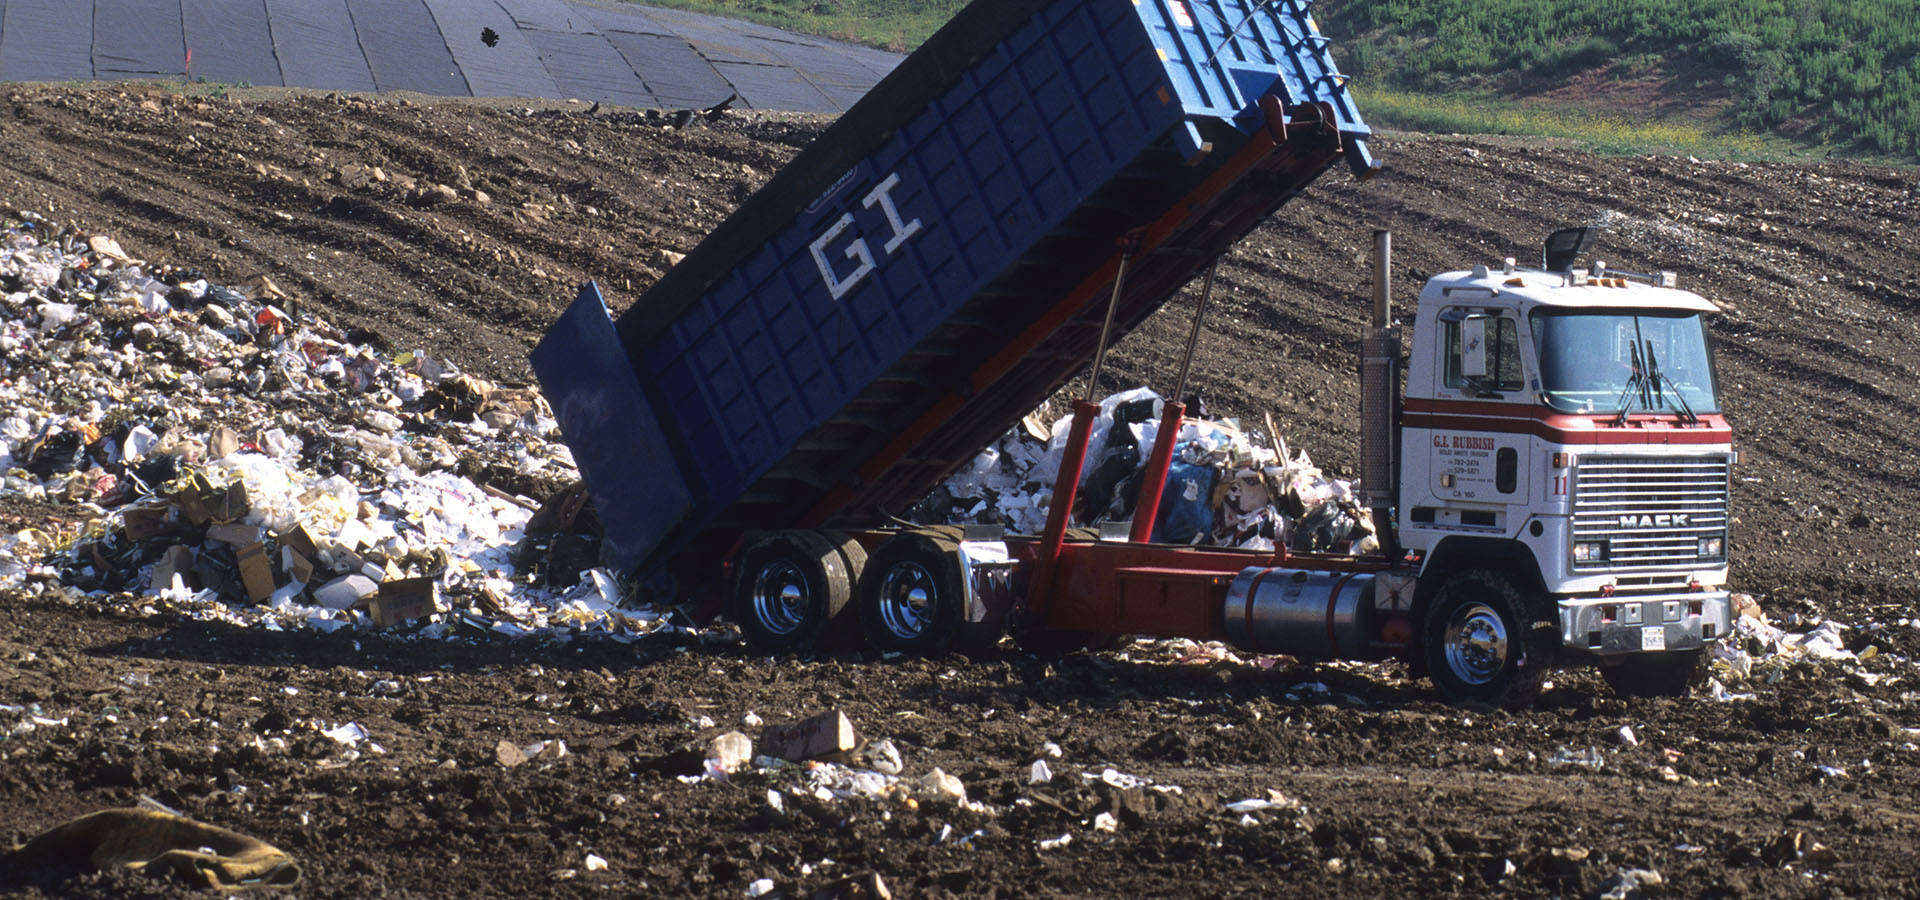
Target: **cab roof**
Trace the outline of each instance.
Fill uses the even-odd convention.
[[[1689,290],[1659,286],[1640,277],[1625,277],[1611,272],[1597,278],[1576,269],[1572,275],[1538,270],[1477,267],[1472,270],[1445,273],[1431,278],[1420,293],[1421,305],[1498,299],[1504,305],[1517,305],[1523,313],[1535,308],[1666,309],[1705,313],[1720,311],[1714,303]]]

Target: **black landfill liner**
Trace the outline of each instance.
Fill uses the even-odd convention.
[[[179,3],[153,3],[140,0],[96,0],[94,7],[93,47],[92,54],[95,77],[149,77],[155,75],[184,76],[186,51]]]
[[[261,2],[225,2],[221,0],[183,0],[182,11],[186,47],[194,53],[188,73],[193,79],[227,84],[284,85],[283,75],[274,53],[268,7]]]
[[[653,107],[661,105],[606,37],[598,34],[570,33],[530,29],[523,32],[546,59],[550,74],[563,96],[588,101],[636,107]]]
[[[466,80],[460,74],[437,24],[422,0],[355,0],[353,7],[355,28],[378,90],[405,90],[440,96],[461,96],[470,94]],[[477,42],[480,33],[476,30],[473,36]]]
[[[759,109],[794,109],[815,108],[830,101],[824,93],[797,71],[789,67],[715,62],[714,67],[722,77],[726,79],[738,93],[744,106]]]
[[[498,0],[499,6],[504,9],[521,28],[558,32],[589,32],[593,30],[587,17],[578,7],[561,0]]]
[[[91,0],[9,0],[0,29],[0,80],[85,80],[94,77],[90,53],[93,6]]]
[[[649,35],[614,32],[606,36],[636,71],[642,71],[647,86],[663,106],[678,108],[705,108],[717,104],[734,92],[733,87],[682,38],[675,36]]]
[[[366,59],[360,50],[353,19],[346,0],[266,0],[272,27],[275,54],[280,61],[286,86],[351,91],[374,91],[376,85]]]
[[[542,61],[537,49],[514,23],[513,17],[491,0],[424,0],[473,96],[491,97],[510,96],[563,96]],[[494,45],[490,46],[481,38],[485,28],[494,32]]]

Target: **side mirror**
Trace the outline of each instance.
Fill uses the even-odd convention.
[[[1472,379],[1484,378],[1487,374],[1486,324],[1489,317],[1482,314],[1474,314],[1467,317],[1462,323],[1462,354],[1461,373],[1464,377]]]

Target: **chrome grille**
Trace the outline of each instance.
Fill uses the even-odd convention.
[[[1608,552],[1606,560],[1573,563],[1577,570],[1699,565],[1698,542],[1700,538],[1727,535],[1730,466],[1727,457],[1709,457],[1585,457],[1578,463],[1573,500],[1573,542],[1607,541]]]

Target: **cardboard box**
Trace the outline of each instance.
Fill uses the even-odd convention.
[[[798,722],[767,727],[762,733],[760,743],[762,752],[768,756],[791,761],[802,761],[849,753],[860,745],[851,721],[840,711],[831,711]]]
[[[276,588],[273,571],[266,557],[264,547],[259,541],[236,550],[237,564],[243,584],[250,599],[256,603],[263,602],[272,595]]]
[[[376,626],[385,627],[429,616],[437,612],[437,581],[425,576],[383,582],[371,602],[371,613]]]

